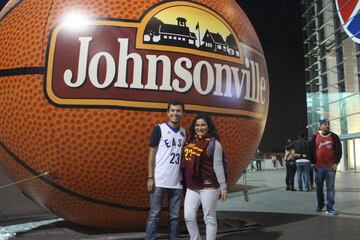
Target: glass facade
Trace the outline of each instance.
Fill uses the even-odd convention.
[[[360,171],[360,90],[359,86],[360,76],[360,45],[353,41],[344,31],[339,18],[334,0],[303,0],[303,30],[304,48],[306,87],[308,126],[309,136],[315,133],[318,129],[318,123],[320,118],[329,118],[331,125],[331,130],[338,134],[343,144],[343,157],[340,166],[340,170],[347,171]]]

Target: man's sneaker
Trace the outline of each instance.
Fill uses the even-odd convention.
[[[326,213],[332,215],[337,215],[337,213],[335,209],[334,208],[331,208],[327,209]]]
[[[316,209],[317,214],[318,213],[322,212],[322,211],[324,207],[325,206],[317,206]]]

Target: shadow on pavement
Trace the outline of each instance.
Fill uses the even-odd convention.
[[[264,228],[267,228],[292,223],[315,217],[312,215],[302,215],[296,214],[274,213],[248,212],[231,212],[223,211],[218,213],[218,239],[259,239],[276,240],[282,233],[279,231],[269,231]],[[61,221],[38,227],[28,231],[17,233],[16,236],[8,239],[36,240],[49,239],[49,240],[72,239],[109,239],[113,240],[120,239],[143,239],[144,232],[118,232],[115,230],[90,228],[82,226],[65,221]],[[180,238],[185,240],[189,238],[186,228],[185,223],[181,221],[180,230]],[[159,231],[158,239],[168,239],[167,228],[160,228]],[[200,214],[198,220],[199,223],[201,234],[205,236],[205,225]]]

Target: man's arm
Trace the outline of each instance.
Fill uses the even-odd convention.
[[[155,183],[154,174],[155,162],[156,154],[159,143],[161,136],[161,131],[159,125],[156,125],[153,129],[151,135],[149,145],[148,165],[148,172],[147,185],[148,191],[153,192],[155,189]]]
[[[334,143],[335,147],[336,157],[336,161],[334,165],[332,167],[334,170],[335,172],[337,169],[337,167],[339,163],[342,156],[342,147],[341,142],[339,138],[336,134],[332,133],[332,135],[335,145]]]
[[[148,191],[153,192],[155,189],[154,169],[155,163],[155,159],[157,148],[151,147],[149,147],[148,164],[148,174],[147,185]]]
[[[336,152],[337,156],[336,156],[337,158],[337,162],[336,162],[338,165],[342,156],[342,144],[340,138],[336,135],[335,134],[337,146]]]

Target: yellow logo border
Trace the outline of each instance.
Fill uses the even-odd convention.
[[[205,52],[200,50],[191,49],[182,47],[168,46],[164,46],[153,44],[143,44],[143,36],[146,25],[151,18],[159,12],[167,8],[175,6],[185,6],[196,7],[213,15],[223,23],[233,35],[233,36],[237,36],[233,29],[232,29],[227,22],[222,20],[223,18],[213,11],[201,5],[189,2],[179,1],[175,1],[173,2],[169,2],[159,5],[147,12],[140,22],[132,22],[108,20],[92,20],[88,22],[88,25],[112,26],[136,28],[138,29],[136,37],[136,49],[159,50],[169,52],[176,52],[187,53],[236,63],[243,64],[243,57],[242,48],[246,48],[255,53],[265,60],[264,56],[258,50],[239,41],[237,37],[236,37],[236,41],[239,47],[240,57],[236,58],[214,53]],[[57,105],[78,106],[115,106],[129,108],[152,109],[167,109],[168,103],[124,100],[98,99],[66,99],[58,97],[52,90],[52,86],[53,66],[55,54],[55,48],[58,35],[61,30],[65,28],[65,24],[60,23],[60,24],[56,26],[50,35],[50,39],[47,58],[47,67],[44,92],[50,100]],[[244,110],[229,108],[213,107],[191,104],[186,104],[186,109],[190,111],[201,111],[219,114],[244,116],[257,119],[263,119],[266,115],[263,113],[258,113]]]

